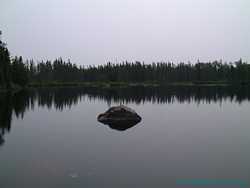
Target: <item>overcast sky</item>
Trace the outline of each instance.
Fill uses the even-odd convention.
[[[3,32],[2,39],[7,43],[12,56],[17,55],[21,55],[25,58],[33,58],[34,60],[51,59],[58,57],[69,59],[78,64],[102,64],[108,61],[121,61],[125,60],[132,61],[137,60],[149,63],[153,61],[165,61],[184,62],[197,60],[206,61],[221,59],[225,61],[234,61],[240,58],[250,62],[250,0],[0,0],[0,28]]]

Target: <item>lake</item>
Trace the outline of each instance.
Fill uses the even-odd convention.
[[[0,93],[0,188],[18,188],[22,187],[29,188],[53,188],[58,187],[62,188],[103,187],[193,187],[188,185],[181,185],[177,183],[184,180],[220,180],[248,182],[250,178],[250,152],[249,148],[250,140],[250,89],[245,87],[178,87],[156,88],[139,87],[112,89],[99,89],[91,88],[54,88],[32,89],[13,94],[5,93]],[[123,131],[112,128],[97,121],[98,114],[105,112],[108,108],[119,104],[123,104],[133,109],[142,117],[142,121],[136,125]],[[216,185],[212,187],[230,187],[222,185]],[[231,187],[241,187],[239,184]]]

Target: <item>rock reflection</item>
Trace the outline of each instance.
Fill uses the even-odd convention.
[[[116,122],[102,123],[106,125],[107,125],[112,129],[119,131],[124,131],[133,127],[139,123],[138,121],[125,121],[123,122]]]

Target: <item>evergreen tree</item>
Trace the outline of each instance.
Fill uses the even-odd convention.
[[[21,56],[19,57],[15,57],[12,62],[11,66],[12,78],[13,82],[21,86],[23,86],[27,85],[29,80],[28,79],[28,69],[27,65],[24,64]]]
[[[0,39],[0,86],[2,86],[4,88],[10,88],[11,84],[10,66],[10,55],[5,43],[3,43]],[[0,30],[0,38],[2,34]]]

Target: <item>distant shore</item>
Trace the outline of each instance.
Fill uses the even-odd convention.
[[[91,87],[107,89],[110,88],[116,88],[137,87],[168,87],[172,86],[189,87],[193,86],[194,87],[216,87],[237,86],[250,86],[250,82],[234,82],[214,81],[197,81],[195,82],[179,82],[167,83],[147,82],[140,82],[136,83],[136,82],[132,83],[124,82],[33,82],[28,84],[27,86],[23,87],[16,85],[15,85],[8,89],[0,87],[0,93],[5,92],[17,92],[23,89],[32,88],[56,87]]]
[[[170,86],[229,86],[233,85],[238,86],[246,86],[246,85],[250,86],[250,82],[234,82],[214,81],[198,81],[194,82],[179,82],[167,83],[147,82],[133,82],[135,83],[127,82],[39,82],[28,83],[28,87],[65,87],[70,86],[70,87],[74,86],[93,87],[107,88],[120,87],[132,87],[136,86],[151,87]]]
[[[0,93],[6,92],[10,92],[14,93],[19,91],[27,87],[22,87],[18,85],[14,84],[11,84],[13,85],[9,88],[6,88],[0,87]]]

